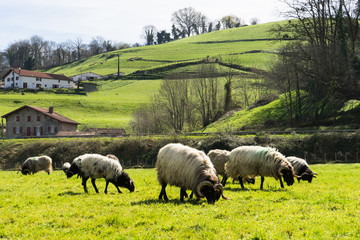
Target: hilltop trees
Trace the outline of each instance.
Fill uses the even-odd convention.
[[[288,17],[297,19],[288,22],[287,26],[278,28],[277,33],[291,32],[298,41],[290,43],[284,47],[279,55],[279,59],[273,67],[269,79],[277,83],[281,91],[287,93],[289,122],[291,122],[295,113],[295,119],[297,123],[305,117],[317,125],[323,117],[329,117],[330,112],[335,118],[338,111],[348,99],[360,99],[360,84],[359,80],[360,75],[359,48],[359,20],[360,13],[359,2],[351,0],[347,1],[339,0],[326,1],[312,0],[299,0],[293,1],[283,0],[291,10],[285,13]],[[306,111],[308,116],[302,115],[301,90],[305,90],[308,94]],[[293,108],[293,102],[297,103]],[[295,90],[295,101],[293,96]]]

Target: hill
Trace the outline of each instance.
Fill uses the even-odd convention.
[[[49,70],[48,72],[64,74],[68,76],[74,75],[84,72],[92,72],[104,75],[117,73],[117,56],[120,55],[120,70],[126,74],[125,79],[103,81],[97,82],[99,91],[88,93],[87,95],[57,94],[46,92],[25,92],[24,96],[19,91],[9,92],[0,92],[0,115],[3,115],[25,104],[46,108],[53,104],[57,112],[81,123],[80,129],[88,128],[124,128],[131,133],[128,123],[132,117],[133,111],[147,104],[151,96],[159,89],[162,77],[167,74],[196,72],[195,66],[204,59],[221,58],[224,63],[235,54],[240,67],[239,73],[255,77],[255,73],[259,70],[266,70],[269,62],[274,57],[274,53],[283,42],[276,39],[269,31],[277,22],[218,31],[178,40],[164,44],[119,50],[95,56]],[[147,72],[157,72],[151,77],[146,76]]]

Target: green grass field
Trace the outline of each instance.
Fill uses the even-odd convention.
[[[109,184],[108,195],[103,194],[105,182],[101,180],[96,180],[100,193],[96,194],[89,180],[88,183],[89,194],[85,194],[81,185],[81,180],[75,177],[67,179],[62,171],[56,171],[49,175],[43,172],[30,176],[24,176],[13,171],[1,171],[0,176],[2,183],[0,187],[0,239],[186,239],[351,239],[360,239],[360,194],[359,190],[360,178],[360,164],[328,164],[326,165],[311,165],[312,169],[320,175],[310,184],[305,182],[281,189],[279,183],[270,178],[265,178],[264,191],[259,190],[259,180],[253,185],[247,185],[248,190],[242,191],[238,184],[227,183],[224,194],[232,200],[220,200],[213,205],[208,205],[205,200],[198,202],[194,200],[186,200],[184,204],[179,201],[179,187],[168,187],[167,191],[170,201],[167,203],[157,200],[160,191],[155,169],[130,169],[126,170],[135,181],[135,192],[131,193],[125,188],[122,194],[118,194],[114,186]]]

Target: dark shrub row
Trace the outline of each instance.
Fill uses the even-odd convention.
[[[105,155],[110,153],[116,155],[124,167],[153,167],[156,161],[156,156],[160,148],[170,142],[180,142],[207,152],[213,149],[222,149],[231,150],[237,146],[246,145],[258,145],[275,147],[286,156],[291,155],[306,158],[309,163],[318,163],[335,161],[338,162],[359,162],[360,142],[360,131],[353,133],[335,133],[317,134],[306,136],[289,135],[285,136],[273,136],[260,133],[253,137],[241,137],[230,135],[219,135],[210,137],[198,138],[171,137],[167,138],[130,138],[118,139],[110,138],[88,139],[59,139],[55,140],[43,139],[37,139],[25,141],[3,140],[0,141],[0,164],[2,169],[15,169],[19,167],[25,159],[32,156],[47,155],[53,159],[54,168],[60,168],[64,162],[71,162],[77,156],[87,153],[97,153]]]

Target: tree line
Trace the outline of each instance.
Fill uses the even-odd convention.
[[[276,86],[280,93],[285,94],[286,104],[288,115],[288,125],[293,126],[308,122],[318,126],[326,119],[331,119],[335,123],[345,103],[350,100],[360,98],[360,63],[359,59],[360,41],[360,27],[359,23],[360,11],[360,0],[330,0],[326,1],[320,0],[283,0],[290,10],[282,13],[290,19],[285,26],[279,26],[273,29],[282,37],[297,39],[297,41],[291,41],[279,50],[278,59],[274,63],[266,79],[271,86]]]
[[[192,35],[197,35],[219,30],[233,28],[243,26],[245,25],[244,21],[240,18],[236,16],[232,15],[228,15],[223,17],[219,20],[214,22],[208,19],[208,17],[199,11],[198,11],[191,7],[185,7],[187,8],[180,9],[172,14],[171,22],[172,22],[171,32],[166,32],[166,30],[160,30],[158,31],[154,25],[148,25],[143,28],[143,38],[145,39],[146,45],[162,44],[170,41],[188,37]],[[253,18],[251,21],[251,25],[257,24],[259,19]]]
[[[95,55],[120,49],[140,46],[140,44],[131,45],[126,43],[117,43],[110,40],[106,40],[99,36],[95,37],[87,44],[79,37],[74,40],[70,40],[60,43],[46,40],[36,34],[29,39],[20,40],[10,44],[4,51],[0,52],[0,70],[7,67],[20,68],[29,70],[38,69],[47,69],[59,66],[86,58]]]

